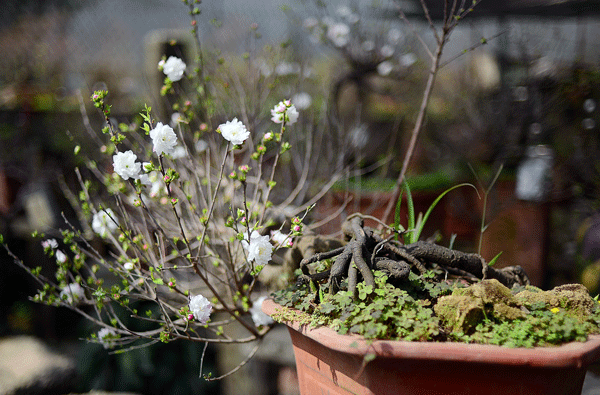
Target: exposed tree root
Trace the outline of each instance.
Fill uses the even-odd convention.
[[[521,266],[512,266],[494,270],[479,254],[461,252],[431,243],[420,241],[412,244],[404,245],[394,240],[381,238],[374,230],[364,226],[361,216],[355,216],[343,224],[342,229],[349,241],[345,246],[328,252],[319,253],[304,259],[299,263],[303,273],[299,278],[299,282],[328,282],[330,291],[336,294],[343,279],[348,277],[348,290],[353,293],[360,278],[367,285],[374,285],[373,269],[384,271],[390,279],[401,281],[407,279],[411,270],[423,274],[428,268],[436,265],[454,273],[464,273],[464,278],[495,279],[509,288],[515,285],[529,285],[529,280]],[[309,264],[332,258],[336,259],[329,270],[310,275]]]

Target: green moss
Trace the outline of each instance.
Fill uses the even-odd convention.
[[[273,295],[276,302],[286,307],[277,312],[273,317],[278,322],[296,321],[311,326],[327,325],[342,334],[354,333],[362,335],[369,339],[381,339],[419,341],[453,341],[502,345],[510,347],[527,347],[555,345],[571,341],[585,341],[590,333],[599,333],[600,317],[600,306],[597,300],[591,298],[584,287],[578,284],[561,286],[547,292],[534,287],[523,287],[511,291],[496,280],[485,280],[467,287],[454,286],[451,294],[440,297],[439,284],[445,284],[444,289],[451,286],[445,282],[434,283],[430,276],[412,276],[402,290],[387,283],[387,277],[376,271],[376,287],[367,287],[362,283],[358,284],[357,295],[350,295],[342,282],[340,291],[334,295],[329,295],[326,286],[312,291],[309,286],[292,287],[278,292]],[[422,291],[415,293],[415,287]]]
[[[447,326],[453,331],[458,331],[467,333],[485,318],[484,313],[484,305],[481,300],[475,299],[468,296],[460,295],[449,295],[441,298],[435,306],[435,312]]]
[[[435,307],[435,312],[446,324],[453,331],[460,331],[466,333],[472,333],[476,326],[484,319],[495,319],[500,321],[520,319],[525,317],[525,312],[521,310],[515,298],[511,293],[509,289],[493,278],[492,280],[484,280],[469,287],[456,289],[453,291],[452,295],[441,297]]]
[[[598,303],[591,298],[586,288],[580,284],[567,284],[555,288],[549,291],[543,291],[534,287],[529,288],[516,294],[516,299],[524,306],[530,309],[536,305],[545,304],[549,309],[556,308],[563,309],[569,315],[583,322],[588,319],[597,307]]]
[[[510,290],[495,280],[484,280],[467,288],[455,290],[452,295],[441,297],[434,309],[448,330],[450,339],[462,341],[495,344],[513,347],[531,347],[541,345],[553,345],[571,341],[584,341],[589,333],[598,333],[598,322],[600,322],[600,309],[597,302],[590,297],[585,287],[578,284],[563,285],[550,291],[543,291],[534,287],[529,287],[513,295]]]

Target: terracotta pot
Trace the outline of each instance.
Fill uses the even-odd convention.
[[[600,359],[600,335],[591,336],[587,343],[575,342],[556,347],[544,347],[528,349],[473,344],[388,341],[366,341],[361,336],[340,335],[326,327],[310,329],[291,322],[288,327],[294,349],[301,395],[322,394],[425,394],[429,395],[442,394],[515,394],[564,395],[581,393],[587,366]],[[266,300],[261,307],[266,314],[273,314],[280,306],[271,300]],[[376,358],[364,365],[364,355],[375,354]]]

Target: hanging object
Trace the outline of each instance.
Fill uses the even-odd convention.
[[[518,165],[516,180],[516,197],[521,200],[536,202],[543,202],[547,200],[551,189],[551,175],[554,159],[554,152],[549,146],[545,145],[528,146],[524,160]]]

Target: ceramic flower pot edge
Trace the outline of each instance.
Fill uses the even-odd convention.
[[[453,342],[418,342],[383,340],[368,341],[357,335],[341,335],[327,327],[310,328],[297,322],[287,322],[286,325],[319,343],[333,350],[348,354],[362,356],[372,352],[381,357],[429,360],[433,358],[448,361],[466,361],[495,364],[502,363],[517,365],[538,366],[562,368],[580,368],[600,360],[600,335],[589,335],[587,342],[571,342],[558,346],[527,348],[512,348],[494,345],[472,344]],[[271,299],[263,301],[262,310],[269,315],[274,314],[281,306]]]

